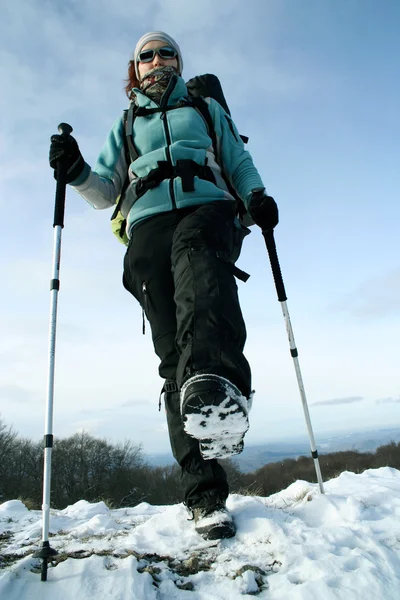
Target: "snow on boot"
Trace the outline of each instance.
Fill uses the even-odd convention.
[[[241,453],[244,448],[243,435],[236,435],[232,436],[225,436],[220,439],[200,439],[200,453],[205,460],[216,459],[224,459]]]
[[[230,538],[236,534],[236,528],[232,516],[228,511],[224,503],[219,503],[211,507],[197,507],[192,509],[193,516],[195,523],[195,530],[206,540],[216,540]]]
[[[181,412],[185,431],[190,436],[200,441],[200,450],[204,459],[225,458],[240,453],[243,449],[243,438],[249,427],[248,417],[249,405],[248,399],[243,396],[235,385],[225,378],[211,374],[200,374],[189,378],[182,387],[180,396],[181,404]]]

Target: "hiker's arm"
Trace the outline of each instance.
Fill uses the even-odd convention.
[[[210,98],[210,113],[213,120],[218,142],[220,159],[222,162],[224,170],[232,185],[247,207],[247,202],[253,190],[260,189],[264,189],[264,184],[249,152],[245,149],[244,144],[234,123],[231,118],[217,102]]]
[[[75,190],[96,209],[104,209],[114,206],[121,192],[125,180],[127,176],[127,171],[128,167],[126,161],[123,138],[124,134],[122,116],[114,124],[99,155],[94,170],[86,163],[81,175],[71,183]]]

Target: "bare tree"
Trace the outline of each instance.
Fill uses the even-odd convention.
[[[0,500],[5,500],[8,496],[7,483],[10,470],[10,459],[13,454],[16,439],[17,435],[12,428],[7,426],[0,417]]]

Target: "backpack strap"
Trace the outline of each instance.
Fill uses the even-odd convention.
[[[133,139],[133,122],[139,111],[139,109],[135,103],[131,102],[128,110],[124,110],[123,123],[124,121],[124,143],[127,160],[128,165],[135,161],[138,157],[138,153],[134,144]]]
[[[221,165],[218,153],[217,140],[213,121],[206,100],[201,96],[191,96],[189,99],[192,106],[198,110],[206,122],[209,134],[211,138],[215,156],[217,162]],[[247,212],[243,202],[228,179],[223,169],[221,167],[221,173],[229,192],[235,198],[235,212],[241,219],[246,212]],[[249,139],[244,136],[240,136],[245,144]]]
[[[135,161],[138,157],[138,153],[133,141],[133,124],[136,117],[141,116],[145,116],[145,117],[158,112],[164,112],[188,105],[188,103],[185,99],[177,104],[172,106],[168,106],[163,108],[159,107],[149,109],[144,107],[139,107],[132,101],[128,109],[124,110],[123,120],[124,128],[124,145],[127,165],[129,165]],[[129,177],[128,179],[128,186],[129,184]],[[122,191],[125,192],[126,188]]]
[[[188,98],[184,98],[177,103],[178,104],[153,107],[154,108],[139,107],[135,105],[136,108],[134,116],[142,116],[146,117],[155,113],[160,112],[164,113],[173,110],[187,106],[191,104],[187,99]]]
[[[209,134],[212,140],[212,143],[217,161],[218,163],[217,146],[217,140],[214,125],[206,100],[201,96],[188,96],[189,105],[192,105],[201,115],[206,122]]]
[[[126,161],[128,168],[126,177],[122,187],[118,201],[111,217],[111,221],[117,218],[117,216],[121,209],[127,189],[130,183],[128,171],[131,163],[138,158],[138,153],[133,141],[133,123],[137,107],[135,103],[132,101],[128,109],[124,110],[123,117],[123,131],[124,129],[123,141]],[[126,220],[124,220],[119,231],[119,234],[122,240],[125,233],[126,227]]]

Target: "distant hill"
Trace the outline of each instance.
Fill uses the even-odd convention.
[[[386,428],[352,432],[326,434],[317,438],[317,448],[320,454],[349,450],[357,450],[361,452],[373,452],[378,447],[392,441],[400,442],[400,426],[396,428]],[[246,445],[242,454],[233,458],[241,471],[245,473],[254,471],[269,463],[278,462],[288,458],[296,458],[310,454],[310,447],[308,439],[304,437],[283,442],[275,442],[267,444],[251,445]],[[164,466],[176,464],[171,453],[157,454],[146,454],[145,458],[151,466]]]

